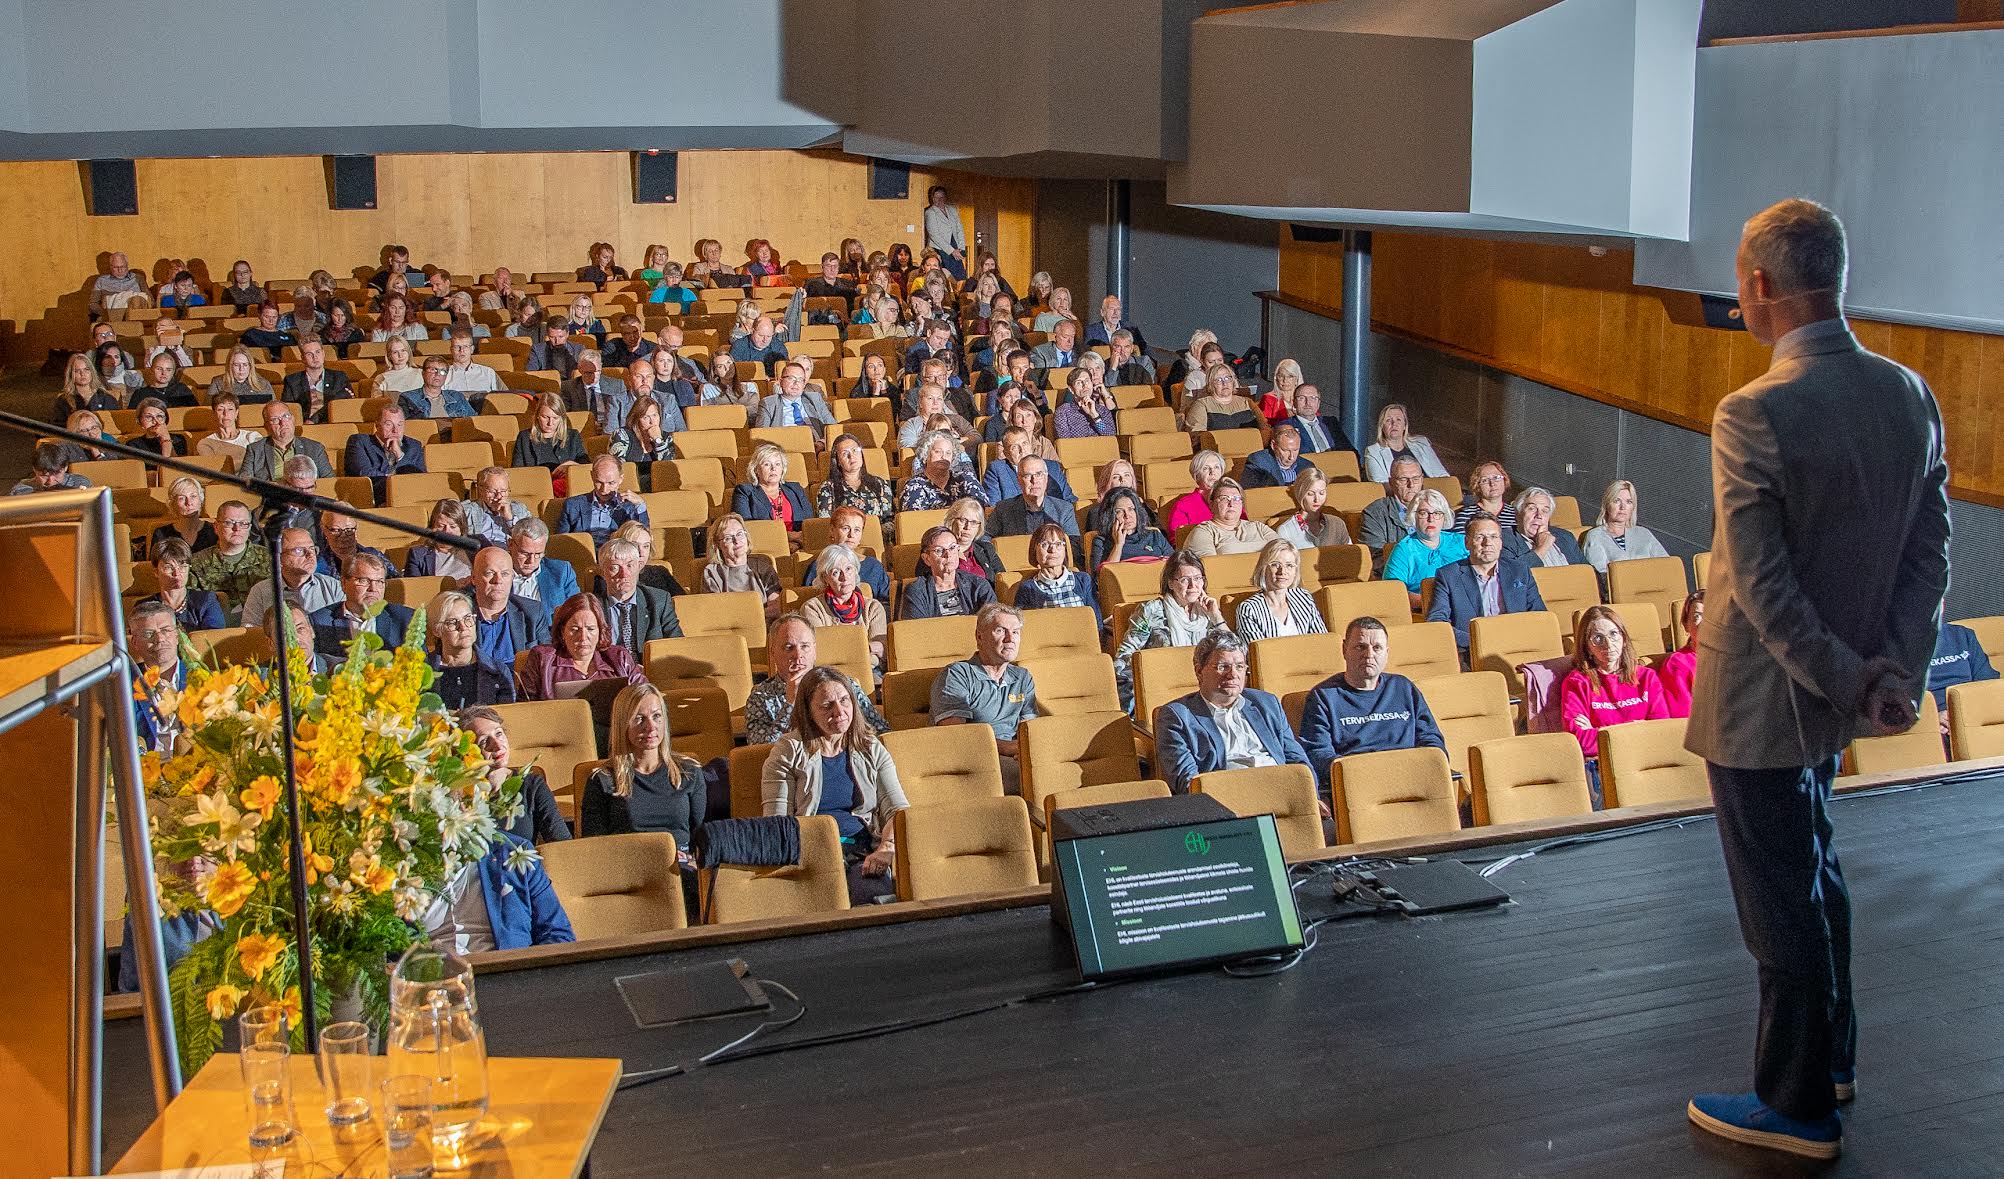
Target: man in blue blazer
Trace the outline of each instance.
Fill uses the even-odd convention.
[[[445,891],[420,920],[433,946],[460,952],[519,949],[531,946],[575,941],[575,935],[550,880],[530,842],[502,831],[490,846],[488,853],[447,884]],[[477,885],[485,902],[486,928],[461,920],[467,894]]]
[[[333,659],[344,659],[348,642],[364,631],[374,633],[388,649],[403,644],[414,613],[410,607],[382,601],[389,570],[386,561],[371,553],[359,553],[349,560],[343,576],[344,601],[313,612],[309,617],[314,629],[316,651]],[[370,617],[369,609],[381,604],[381,611]]]
[[[130,609],[127,618],[128,648],[137,662],[134,678],[134,714],[140,742],[145,750],[160,751],[172,714],[164,715],[154,701],[157,697],[184,689],[186,685],[186,668],[179,655],[180,632],[173,609],[157,598],[139,603]],[[152,674],[155,682],[150,687],[145,678]]]
[[[1223,770],[1287,764],[1309,765],[1308,755],[1292,731],[1277,696],[1247,687],[1248,663],[1246,643],[1228,630],[1215,630],[1196,645],[1194,656],[1199,690],[1162,706],[1154,719],[1158,770],[1176,794],[1187,793],[1195,775]]]
[[[584,532],[591,535],[595,545],[601,545],[623,524],[631,520],[648,521],[648,508],[639,495],[622,489],[623,467],[619,460],[609,455],[600,455],[591,466],[592,490],[565,499],[556,530],[560,533]]]
[[[550,530],[541,520],[533,517],[517,524],[511,532],[508,548],[514,575],[513,593],[520,598],[538,603],[546,626],[557,607],[580,591],[574,568],[566,561],[545,559]]]
[[[1241,479],[1244,488],[1272,487],[1291,488],[1295,480],[1303,471],[1313,467],[1313,463],[1303,457],[1299,428],[1285,421],[1275,426],[1269,446],[1256,451],[1247,457]]]
[[[474,554],[471,575],[462,588],[471,596],[475,609],[476,651],[503,669],[511,669],[516,655],[549,640],[549,616],[540,602],[514,594],[515,576],[511,552],[491,546]]]
[[[394,403],[379,408],[373,433],[352,435],[345,449],[343,474],[370,478],[376,501],[384,502],[387,476],[399,473],[422,473],[428,471],[422,442],[405,436],[405,412]]]
[[[1543,488],[1531,487],[1519,495],[1516,525],[1503,533],[1503,555],[1528,565],[1587,564],[1576,537],[1566,528],[1553,528],[1550,523],[1555,507],[1553,495]],[[1556,553],[1560,559],[1556,561],[1547,558],[1550,553]]]
[[[1299,433],[1301,450],[1310,453],[1343,450],[1355,452],[1356,448],[1343,429],[1340,418],[1321,415],[1319,390],[1311,384],[1304,384],[1296,388],[1293,398],[1294,417],[1286,419],[1286,423],[1294,426]]]
[[[1457,645],[1465,655],[1469,642],[1469,624],[1472,619],[1506,613],[1546,610],[1542,597],[1527,565],[1502,556],[1501,523],[1485,512],[1471,516],[1464,530],[1469,556],[1438,569],[1427,620],[1449,622],[1454,629]]]

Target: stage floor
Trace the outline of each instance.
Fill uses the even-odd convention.
[[[1694,1132],[1682,1113],[1690,1092],[1749,1086],[1756,997],[1753,965],[1740,944],[1710,818],[1683,826],[1545,852],[1493,877],[1516,901],[1502,910],[1423,919],[1369,918],[1330,923],[1298,968],[1266,979],[1235,979],[1213,970],[1070,994],[889,1035],[732,1061],[620,1093],[592,1156],[594,1177],[869,1170],[914,1174],[1273,1173],[1442,1176],[1543,1174],[1722,1175],[1798,1172],[1791,1162]],[[1835,803],[1839,846],[1856,901],[1855,974],[1862,1033],[1858,1101],[1849,1109],[1842,1175],[2004,1175],[2004,775]],[[1077,978],[1043,907],[488,976],[480,984],[491,1050],[499,1054],[623,1056],[629,1073],[693,1060],[753,1028],[751,1016],[662,1031],[635,1030],[611,983],[618,976],[739,956],[807,1001],[806,1017],[761,1045],[949,1013],[1063,986]],[[107,1160],[115,1159],[151,1114],[137,1020],[108,1029]],[[1331,912],[1324,885],[1302,888],[1304,916]],[[776,995],[773,1017],[795,1009]]]

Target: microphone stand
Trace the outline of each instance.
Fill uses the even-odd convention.
[[[313,984],[310,913],[303,842],[302,810],[298,793],[293,730],[294,722],[287,661],[292,629],[284,611],[284,588],[280,566],[279,539],[286,518],[295,508],[337,514],[471,553],[483,547],[477,538],[440,532],[355,508],[341,501],[273,482],[231,474],[125,444],[74,433],[22,415],[0,411],[0,427],[39,438],[57,439],[209,481],[230,484],[257,497],[263,518],[260,531],[269,556],[274,608],[280,609],[281,625],[275,628],[285,800],[290,824],[288,873],[292,904],[303,1027],[307,1052],[316,1051],[318,1022]]]

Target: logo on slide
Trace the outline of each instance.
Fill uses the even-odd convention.
[[[1210,847],[1210,841],[1200,832],[1194,830],[1187,833],[1184,840],[1186,851],[1194,855],[1207,855]]]

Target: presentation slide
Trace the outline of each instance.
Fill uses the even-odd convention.
[[[1272,818],[1260,816],[1059,842],[1057,846],[1073,934],[1084,975],[1089,978],[1260,955],[1300,945],[1302,934]]]

